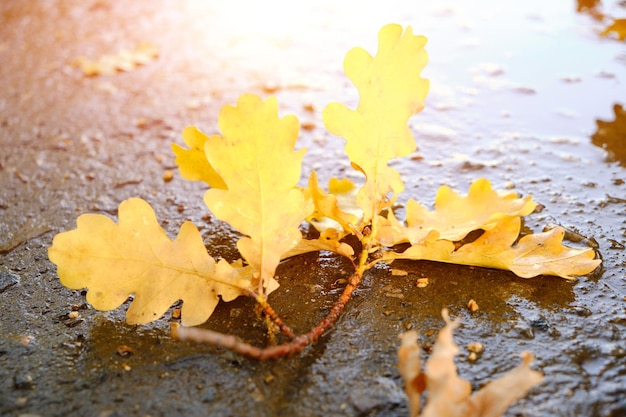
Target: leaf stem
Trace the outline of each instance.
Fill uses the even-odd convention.
[[[268,360],[299,353],[307,346],[315,342],[328,330],[335,324],[352,297],[354,291],[360,283],[362,278],[361,267],[365,267],[365,261],[362,254],[359,265],[359,269],[350,277],[347,284],[339,298],[335,301],[327,315],[314,327],[304,334],[294,337],[291,341],[278,345],[261,348],[251,345],[232,335],[228,335],[210,330],[191,327],[180,327],[172,329],[172,334],[175,339],[192,341],[209,344],[225,348],[245,356],[259,360]]]
[[[290,339],[294,339],[296,336],[290,327],[286,325],[276,312],[267,301],[263,295],[259,294],[258,295],[252,291],[250,291],[250,295],[255,298],[257,303],[262,307],[263,311],[268,318],[279,328],[284,335]]]

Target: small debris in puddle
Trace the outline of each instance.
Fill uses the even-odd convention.
[[[418,278],[416,281],[416,286],[419,288],[424,288],[429,285],[429,278]]]
[[[22,346],[28,346],[35,340],[34,336],[30,335],[21,335],[17,337],[19,342]]]
[[[473,299],[470,299],[467,305],[467,307],[469,310],[469,311],[473,313],[479,311],[479,306],[477,302]]]
[[[34,385],[33,379],[31,375],[27,373],[16,373],[13,378],[13,385],[15,389],[22,390],[28,390],[33,389]]]
[[[550,326],[548,322],[545,318],[541,316],[537,318],[530,321],[530,324],[531,328],[542,331],[545,331],[549,330]]]
[[[468,344],[467,347],[466,347],[468,351],[478,354],[483,352],[484,350],[484,346],[482,343],[478,342],[475,342]]]
[[[402,299],[405,297],[402,293],[402,289],[400,288],[394,287],[393,285],[389,284],[384,286],[381,290],[381,291],[385,296],[395,298]]]
[[[302,122],[301,127],[301,129],[308,131],[311,131],[315,129],[315,124],[312,122]]]
[[[15,274],[9,271],[1,271],[0,274],[0,293],[2,293],[18,283],[19,283],[19,277]]]
[[[117,347],[116,352],[119,356],[123,357],[127,357],[131,356],[135,353],[133,348],[130,347],[126,345],[121,345]]]

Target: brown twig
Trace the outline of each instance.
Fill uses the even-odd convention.
[[[278,315],[274,309],[270,306],[266,299],[262,295],[258,295],[252,291],[250,291],[250,295],[255,298],[257,302],[262,308],[265,315],[280,329],[282,333],[290,339],[294,339],[296,336],[290,327],[286,325]]]
[[[350,278],[340,297],[335,301],[327,315],[314,327],[304,334],[294,337],[291,341],[278,345],[260,348],[247,343],[232,335],[228,335],[210,330],[191,327],[182,327],[173,329],[172,334],[175,339],[186,340],[210,344],[226,348],[240,354],[259,360],[266,360],[299,353],[307,346],[317,341],[326,331],[332,327],[343,312],[347,304],[352,297],[354,291],[362,279],[362,272],[359,268]]]

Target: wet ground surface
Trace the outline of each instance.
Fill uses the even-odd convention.
[[[533,351],[546,381],[508,411],[507,416],[626,416],[626,168],[623,106],[626,102],[626,43],[598,35],[612,20],[597,13],[625,18],[624,2],[597,4],[594,10],[572,2],[385,2],[385,10],[327,1],[266,3],[149,1],[126,4],[95,1],[73,2],[59,0],[35,2],[4,1],[0,12],[0,416],[80,416],[241,416],[406,416],[407,407],[396,365],[397,334],[417,327],[423,346],[431,345],[442,322],[439,311],[446,306],[464,322],[455,335],[460,347],[479,340],[486,351],[473,363],[464,350],[457,360],[460,372],[476,388],[516,366],[521,350]],[[171,313],[150,325],[134,327],[123,324],[124,309],[104,313],[91,310],[81,292],[63,288],[45,252],[55,233],[73,228],[78,214],[92,212],[114,215],[120,201],[136,195],[149,201],[172,236],[186,218],[200,227],[210,253],[234,259],[236,235],[217,221],[205,217],[201,186],[183,181],[176,172],[170,147],[186,125],[195,124],[212,134],[219,108],[245,92],[277,96],[283,113],[296,114],[309,127],[301,133],[301,146],[307,146],[304,173],[317,168],[322,182],[335,175],[354,175],[342,155],[342,141],[324,132],[320,111],[331,99],[355,104],[357,94],[340,72],[344,53],[354,45],[375,51],[377,29],[393,20],[429,37],[430,62],[424,74],[432,83],[425,110],[411,121],[420,148],[413,157],[394,163],[407,182],[406,194],[429,204],[441,183],[465,191],[474,178],[486,177],[496,186],[531,195],[546,208],[526,221],[534,231],[556,223],[573,230],[574,245],[597,245],[604,261],[602,271],[574,282],[548,277],[524,280],[506,272],[423,262],[396,263],[410,275],[396,278],[385,267],[370,271],[337,326],[300,356],[260,364],[216,348],[173,341],[169,335]],[[313,254],[289,260],[280,266],[281,287],[269,300],[293,327],[303,332],[318,320],[342,289],[341,280],[350,275],[350,265],[334,256]],[[148,41],[159,49],[159,58],[130,72],[88,77],[72,64],[80,55],[95,58],[143,43]],[[238,335],[261,346],[265,341],[264,329],[248,299],[222,304],[205,326]],[[469,299],[477,300],[481,310],[472,314],[465,308]],[[414,286],[419,276],[431,279],[426,289]],[[175,170],[172,182],[162,180],[167,170]]]

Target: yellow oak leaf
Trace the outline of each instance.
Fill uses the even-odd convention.
[[[119,71],[130,71],[141,65],[143,65],[157,58],[159,54],[158,49],[153,45],[149,43],[141,43],[132,50],[123,49],[112,54],[104,55],[95,60],[89,59],[82,56],[73,61],[73,65],[79,67],[86,76],[107,75],[112,75]]]
[[[350,192],[355,188],[355,184],[351,180],[347,178],[340,178],[332,177],[329,181],[328,185],[329,193],[334,194],[346,194]]]
[[[205,151],[208,160],[226,184],[227,190],[211,189],[206,192],[204,200],[209,209],[220,219],[227,222],[246,236],[238,241],[237,246],[244,259],[254,268],[259,277],[259,292],[265,294],[267,286],[273,276],[283,254],[296,246],[302,237],[298,227],[309,213],[302,191],[295,188],[300,176],[301,164],[305,149],[293,151],[299,130],[299,122],[292,114],[279,119],[277,101],[273,96],[264,102],[256,95],[244,94],[238,100],[236,106],[225,105],[219,114],[218,124],[223,137],[209,137],[205,143]]]
[[[407,125],[408,118],[422,110],[429,87],[428,81],[420,77],[420,73],[427,63],[427,55],[424,49],[426,38],[422,36],[414,36],[410,26],[403,32],[401,25],[391,24],[383,27],[378,36],[379,46],[375,58],[362,48],[355,48],[347,53],[344,63],[345,73],[359,91],[360,99],[357,109],[352,110],[340,103],[331,103],[323,110],[323,120],[328,130],[346,140],[345,150],[353,166],[365,174],[366,182],[358,193],[357,202],[364,212],[362,223],[367,224],[384,208],[390,205],[394,195],[403,191],[404,185],[397,171],[387,165],[392,158],[409,155],[416,147],[413,136]]]
[[[344,211],[341,206],[338,197],[342,195],[350,195],[350,191],[354,189],[353,183],[348,180],[341,181],[334,178],[329,182],[329,191],[331,187],[335,193],[331,192],[327,193],[319,187],[317,173],[312,170],[307,187],[303,190],[305,199],[313,202],[314,210],[307,220],[317,228],[320,232],[332,227],[338,231],[342,230],[345,232],[341,237],[347,233],[352,233],[351,226],[355,227],[358,220],[357,213],[352,213],[348,210]]]
[[[467,195],[463,196],[447,186],[440,186],[435,199],[435,211],[430,211],[413,199],[408,200],[406,211],[406,220],[409,231],[413,232],[419,235],[430,230],[437,230],[441,239],[460,240],[473,230],[481,229],[486,230],[494,227],[501,218],[511,216],[527,216],[537,207],[531,196],[520,197],[514,192],[498,192],[493,190],[489,181],[484,178],[479,178],[471,184]]]
[[[390,247],[406,242],[416,243],[422,241],[428,234],[430,230],[426,228],[416,229],[411,229],[397,219],[393,211],[390,209],[385,217],[379,215],[375,217],[377,226],[375,233],[376,239],[381,246]],[[439,236],[437,232],[435,236]]]
[[[293,248],[283,255],[283,259],[307,253],[325,250],[350,258],[354,255],[354,249],[349,244],[340,241],[343,235],[338,233],[335,229],[330,228],[323,231],[318,239],[303,239]]]
[[[392,246],[404,242],[415,243],[420,242],[432,231],[437,231],[439,239],[444,239],[455,241],[463,239],[468,233],[479,229],[486,230],[495,226],[500,218],[510,216],[524,216],[530,214],[536,206],[531,196],[519,197],[513,192],[499,192],[493,190],[489,181],[483,178],[479,178],[472,183],[466,196],[461,195],[447,186],[440,186],[435,199],[435,209],[431,211],[413,199],[409,199],[406,206],[406,226],[396,219],[393,212],[389,211],[386,218],[380,218],[378,222],[377,239],[385,246]]]
[[[205,156],[204,145],[209,137],[201,131],[196,126],[190,126],[185,128],[182,134],[183,140],[191,149],[186,149],[176,144],[172,144],[172,149],[176,157],[176,164],[178,165],[181,175],[186,179],[192,181],[203,181],[213,188],[226,189],[226,186],[223,180],[210,164]],[[220,138],[217,134],[215,138]]]
[[[502,415],[511,404],[525,396],[528,391],[543,380],[543,375],[529,368],[535,356],[527,352],[522,352],[522,363],[505,375],[490,382],[472,395],[471,384],[459,376],[454,359],[460,350],[453,340],[453,331],[459,326],[459,322],[450,320],[447,309],[443,309],[442,314],[446,324],[440,331],[430,356],[422,371],[420,358],[421,350],[417,342],[417,333],[414,329],[401,335],[401,345],[398,351],[398,367],[405,384],[405,390],[409,401],[410,417],[497,417]],[[420,415],[422,392],[427,392],[426,403]]]
[[[487,231],[474,241],[462,246],[452,254],[451,260],[456,263],[459,259],[463,264],[509,269],[517,275],[524,278],[530,278],[540,275],[553,275],[568,279],[593,272],[601,262],[600,258],[595,260],[595,251],[591,248],[578,249],[566,247],[562,243],[565,231],[561,226],[542,233],[525,235],[514,244],[519,235],[522,220],[518,217],[501,218],[496,227]]]
[[[346,243],[341,241],[345,236],[351,233],[362,215],[362,210],[355,205],[355,185],[348,179],[331,178],[329,182],[329,194],[319,187],[317,173],[312,171],[306,188],[302,189],[307,202],[312,203],[313,209],[307,220],[321,233],[318,239],[303,239],[292,249],[284,254],[283,258],[290,257],[310,252],[324,250],[333,252],[351,258],[354,254],[354,249]]]
[[[577,12],[584,12],[584,11],[596,9],[600,4],[601,6],[601,0],[577,0]]]
[[[614,19],[614,21],[599,34],[607,37],[610,33],[614,32],[619,40],[622,41],[626,40],[626,19]]]
[[[57,265],[61,283],[71,289],[88,288],[87,301],[95,308],[101,310],[111,310],[118,307],[134,293],[134,298],[126,314],[127,323],[142,324],[158,319],[176,300],[183,300],[181,315],[183,325],[197,325],[207,320],[214,310],[220,297],[225,301],[230,301],[242,294],[251,286],[249,279],[242,278],[236,269],[223,260],[216,262],[207,252],[197,228],[190,222],[184,222],[176,239],[172,241],[160,226],[153,209],[143,199],[133,198],[121,203],[119,207],[119,224],[104,215],[86,214],[79,216],[76,229],[56,235],[48,252],[49,259]]]
[[[569,279],[592,272],[601,263],[601,259],[595,259],[595,252],[592,248],[579,249],[566,247],[562,243],[565,232],[563,228],[557,227],[547,232],[523,236],[516,244],[521,228],[521,218],[517,216],[508,216],[500,218],[494,226],[487,230],[475,240],[464,244],[457,249],[454,242],[439,238],[438,233],[432,230],[423,241],[414,244],[402,253],[384,253],[385,259],[399,259],[428,260],[508,270],[523,278],[530,278],[541,275],[551,275]]]

